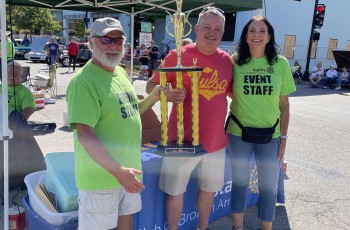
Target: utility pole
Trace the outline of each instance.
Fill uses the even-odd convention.
[[[317,5],[318,7],[319,0],[315,0],[314,13],[313,11],[312,23],[310,36],[309,41],[308,51],[307,56],[307,60],[305,70],[303,76],[303,78],[304,80],[309,78],[309,70],[310,60],[312,45],[313,41],[313,37],[315,24],[315,18],[317,10]]]

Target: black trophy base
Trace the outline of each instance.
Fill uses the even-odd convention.
[[[192,143],[187,141],[184,142],[184,144],[180,145],[175,142],[177,141],[169,142],[167,146],[159,145],[157,147],[157,151],[153,152],[156,154],[165,157],[195,157],[200,156],[207,153],[208,152],[204,150],[203,145],[199,144],[200,145],[192,145]]]

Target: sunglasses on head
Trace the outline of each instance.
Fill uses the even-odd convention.
[[[107,36],[93,36],[94,38],[98,38],[101,44],[110,44],[115,43],[117,45],[123,45],[124,41],[125,38],[123,37],[112,38]]]
[[[203,8],[202,13],[204,13],[210,10],[217,11],[222,14],[224,14],[224,11],[222,9],[215,7],[211,6],[207,6]]]

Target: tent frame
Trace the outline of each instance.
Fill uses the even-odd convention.
[[[130,32],[131,42],[131,50],[134,51],[134,23],[135,15],[143,13],[147,11],[150,12],[154,10],[158,10],[158,14],[160,13],[158,9],[169,11],[171,13],[176,12],[176,8],[171,8],[168,4],[173,4],[175,0],[166,1],[162,0],[120,0],[122,1],[107,0],[100,2],[97,0],[66,0],[62,1],[46,0],[7,0],[8,4],[32,6],[47,8],[72,10],[93,11],[97,11],[101,10],[118,12],[130,15],[131,33]],[[3,118],[1,122],[3,123],[3,131],[0,135],[0,141],[4,141],[4,224],[4,229],[9,229],[9,220],[8,216],[9,202],[9,181],[8,158],[8,140],[12,138],[12,133],[8,126],[8,108],[7,65],[6,61],[2,61],[2,74],[3,78],[2,85],[2,112]],[[221,0],[212,0],[210,3],[204,4],[208,1],[202,0],[198,1],[190,0],[185,0],[198,5],[195,7],[189,7],[192,9],[183,12],[195,11],[206,6],[218,4],[224,4],[223,6],[230,7],[230,10],[225,13],[256,9],[262,6],[262,0],[242,0],[228,1],[225,3]],[[6,0],[0,0],[0,6],[1,36],[1,41],[6,42]],[[133,79],[133,58],[131,58],[131,76],[130,78],[132,83]],[[1,50],[2,54],[7,54],[6,50],[6,46],[2,45]],[[131,11],[123,10],[126,6],[130,6],[127,8]],[[4,55],[1,60],[7,60]],[[48,3],[57,3],[56,5]],[[135,6],[143,6],[141,8]],[[114,8],[119,6],[121,8]]]

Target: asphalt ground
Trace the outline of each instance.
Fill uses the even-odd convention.
[[[349,190],[350,178],[349,166],[350,162],[350,120],[350,89],[343,89],[338,91],[331,89],[309,88],[307,83],[297,84],[297,92],[290,96],[290,113],[291,113],[287,147],[286,151],[287,171],[285,182],[285,189],[286,203],[283,205],[277,204],[276,215],[272,228],[277,230],[291,229],[302,229],[315,230],[324,229],[341,230],[350,229],[350,194]],[[72,131],[63,125],[63,112],[67,110],[65,95],[66,90],[73,73],[67,73],[68,68],[58,67],[57,72],[57,100],[55,104],[47,104],[45,108],[34,113],[28,121],[33,122],[55,122],[57,127],[54,133],[37,135],[35,137],[44,155],[50,152],[73,151],[73,142]],[[253,207],[247,210],[244,221],[245,229],[259,229],[259,224],[257,217],[257,208]],[[211,230],[228,230],[232,228],[232,220],[228,217],[224,217],[209,224]],[[48,74],[48,65],[41,63],[33,63],[21,59],[22,66],[30,66],[31,74],[42,72]],[[146,95],[145,86],[147,79],[138,77],[135,73],[133,84],[137,94]],[[20,201],[21,197],[27,194],[23,190],[15,200]],[[159,115],[159,102],[153,108]],[[1,224],[3,221],[3,206],[1,206]],[[15,191],[11,191],[10,196],[11,201]]]

